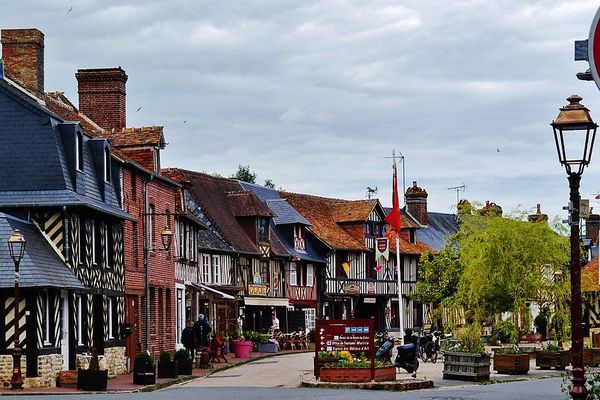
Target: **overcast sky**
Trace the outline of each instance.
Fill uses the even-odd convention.
[[[77,105],[75,69],[122,66],[127,72],[128,126],[164,125],[168,146],[162,155],[162,165],[230,175],[239,164],[248,165],[258,174],[258,184],[269,178],[285,190],[352,199],[365,198],[367,186],[380,188],[378,196],[386,206],[391,204],[391,160],[385,158],[395,149],[405,156],[407,185],[414,180],[429,192],[429,211],[453,212],[457,194],[446,188],[465,184],[467,189],[461,196],[478,202],[494,201],[508,211],[516,207],[533,208],[537,202],[551,216],[567,217],[560,207],[569,200],[565,170],[558,163],[550,124],[570,94],[580,94],[596,120],[600,120],[600,93],[594,83],[578,81],[574,74],[587,69],[587,62],[573,62],[573,41],[587,38],[598,1],[509,0],[325,1],[149,1],[43,1],[19,0],[4,4],[0,13],[0,28],[36,27],[45,33],[45,89],[63,91]],[[585,198],[600,192],[600,156],[597,152],[582,180],[582,193]],[[591,202],[600,211],[600,201]]]

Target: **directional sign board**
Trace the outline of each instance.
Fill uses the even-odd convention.
[[[315,341],[315,377],[319,376],[320,363],[318,362],[319,352],[322,351],[330,352],[337,351],[347,351],[355,355],[363,353],[371,359],[372,367],[372,374],[374,374],[374,360],[375,356],[374,335],[374,318],[369,319],[341,320],[316,320]]]
[[[590,66],[590,70],[594,81],[600,90],[600,75],[599,71],[600,67],[600,26],[599,22],[600,18],[600,7],[595,15],[591,26],[590,31],[588,42],[588,57]]]

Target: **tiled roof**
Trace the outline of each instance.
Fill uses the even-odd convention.
[[[400,250],[401,254],[412,254],[416,255],[426,253],[431,253],[435,250],[418,239],[414,244],[409,241],[402,235],[400,238]],[[390,243],[390,252],[396,253],[395,240]]]
[[[45,97],[46,107],[66,121],[75,121],[79,122],[84,130],[93,137],[101,136],[102,128],[84,114],[79,112],[77,108],[70,102],[63,92],[46,92]]]
[[[310,223],[289,204],[286,200],[281,198],[276,190],[255,184],[239,181],[241,185],[244,189],[252,191],[260,200],[264,201],[267,205],[275,214],[273,221],[276,225],[287,224],[293,224],[298,223],[306,225],[310,225]]]
[[[143,146],[154,146],[164,148],[166,144],[163,135],[163,126],[153,126],[149,127],[141,127],[106,130],[102,130],[102,136],[108,138],[113,146],[120,148]]]
[[[244,190],[233,192],[227,193],[227,199],[231,210],[236,217],[251,217],[258,216],[271,217],[275,214],[270,210],[268,206],[258,199],[254,193]]]
[[[364,251],[368,250],[364,243],[354,238],[339,225],[336,222],[336,208],[346,201],[303,194],[284,192],[279,192],[280,196],[284,199],[310,222],[312,232],[330,247],[338,249]],[[358,207],[362,207],[361,203]]]
[[[260,250],[254,241],[250,238],[237,219],[229,201],[229,193],[243,191],[242,186],[235,180],[227,178],[217,177],[208,174],[180,169],[169,168],[162,170],[163,174],[180,182],[189,182],[188,189],[194,200],[201,208],[203,212],[221,237],[235,250],[242,253],[260,255]],[[289,254],[275,235],[271,235],[270,239],[271,251],[278,256],[289,256]],[[245,211],[241,213],[248,215]]]
[[[339,223],[342,222],[362,222],[367,221],[370,214],[378,203],[378,199],[371,199],[367,200],[357,200],[351,201],[339,200],[336,206],[332,210],[334,220]]]
[[[194,215],[203,223],[206,228],[199,231],[198,236],[198,247],[202,250],[229,252],[235,252],[221,237],[218,232],[204,213],[201,208],[196,202],[188,189],[184,189],[184,195],[186,207],[187,210]]]
[[[594,257],[586,266],[582,268],[581,275],[581,281],[582,291],[587,292],[595,292],[600,291],[599,268],[599,257]]]
[[[14,230],[19,228],[26,241],[24,257],[21,261],[19,270],[20,274],[19,283],[20,287],[47,287],[77,289],[83,289],[84,286],[62,260],[42,235],[37,227],[30,223],[16,218],[4,213],[0,213],[0,288],[14,288],[14,263],[9,254],[7,241]]]
[[[407,212],[406,207],[402,207],[401,210],[402,219],[401,220],[401,228],[418,228],[422,227],[411,214]],[[387,216],[391,211],[393,209],[390,207],[384,207],[384,211]]]
[[[421,241],[436,250],[441,250],[444,246],[447,238],[458,232],[459,228],[457,217],[453,214],[428,212],[428,225],[417,230],[417,239]]]

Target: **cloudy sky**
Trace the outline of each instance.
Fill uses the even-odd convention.
[[[587,62],[573,62],[573,40],[587,38],[598,1],[443,0],[389,1],[365,0],[278,1],[164,1],[20,0],[3,7],[0,17],[1,28],[36,27],[45,33],[46,89],[63,91],[77,104],[75,69],[121,66],[127,71],[128,126],[164,125],[168,146],[163,153],[162,164],[229,175],[242,163],[257,172],[259,184],[267,177],[286,190],[352,199],[365,198],[366,186],[377,187],[384,206],[391,203],[391,155],[393,149],[404,154],[407,185],[414,179],[429,192],[429,211],[452,212],[457,195],[447,187],[466,184],[465,198],[481,202],[494,201],[508,211],[516,207],[531,208],[538,202],[549,215],[565,217],[561,207],[568,200],[567,176],[557,160],[550,123],[571,93],[581,94],[595,119],[600,120],[600,93],[594,83],[578,81],[574,74],[587,69]],[[589,198],[600,191],[600,153],[583,176],[582,195]],[[591,202],[600,211],[600,201]]]

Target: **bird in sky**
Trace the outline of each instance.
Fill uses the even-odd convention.
[[[73,7],[72,5],[67,12],[68,15],[71,11],[72,11]]]
[[[187,122],[187,120],[184,120],[183,123],[186,124]]]
[[[143,108],[141,106],[135,111],[138,112]]]
[[[498,149],[497,147],[497,152],[500,153],[499,147]]]

